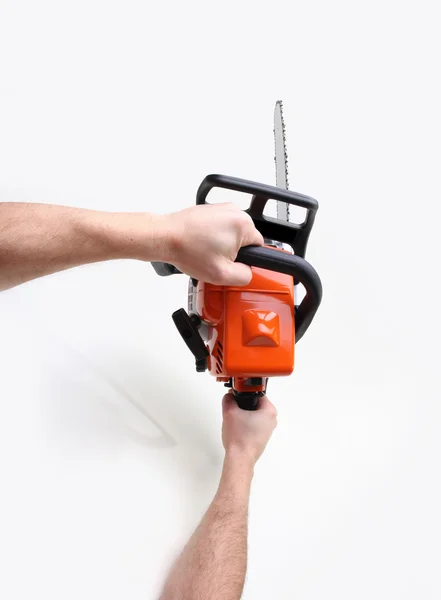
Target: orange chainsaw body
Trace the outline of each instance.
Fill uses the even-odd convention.
[[[304,259],[308,240],[318,207],[316,199],[282,188],[222,175],[211,174],[204,179],[198,189],[196,200],[197,206],[207,204],[207,196],[214,187],[251,195],[250,206],[246,211],[265,241],[264,246],[248,246],[240,249],[235,260],[252,268],[252,281],[245,287],[219,286],[190,278],[188,292],[188,312],[183,308],[176,310],[172,316],[175,326],[194,358],[196,371],[200,373],[207,371],[232,390],[239,407],[245,410],[257,410],[260,396],[265,395],[269,378],[290,375],[294,368],[295,345],[307,331],[319,307],[322,296],[322,286],[317,271]],[[265,216],[264,212],[269,199],[281,205],[293,205],[306,210],[303,223]],[[154,262],[153,266],[160,277],[181,273],[173,264]],[[294,284],[302,284],[305,294],[299,305],[295,304]]]
[[[294,285],[293,276],[252,267],[252,281],[245,287],[218,286],[202,282],[198,282],[195,301],[196,312],[208,326],[207,345],[209,351],[208,370],[221,381],[229,382],[233,377],[235,390],[249,392],[260,391],[265,387],[263,381],[256,385],[251,385],[254,378],[264,378],[290,375],[294,368],[295,330],[294,305]]]

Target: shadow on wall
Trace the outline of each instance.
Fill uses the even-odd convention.
[[[106,436],[115,447],[125,445],[129,440],[147,450],[168,450],[179,446],[179,454],[189,468],[193,465],[192,456],[202,456],[204,461],[213,467],[221,465],[222,455],[220,440],[220,409],[197,394],[188,393],[193,381],[183,381],[162,370],[163,360],[159,364],[153,356],[142,357],[130,355],[126,352],[118,354],[108,349],[95,349],[93,358],[64,340],[56,334],[51,333],[52,341],[57,353],[51,352],[47,399],[48,416],[56,429],[61,428],[69,437],[94,436]]]

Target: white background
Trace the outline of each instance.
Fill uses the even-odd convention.
[[[441,541],[439,342],[440,333],[439,288],[440,159],[439,22],[435,1],[409,2],[196,2],[0,0],[0,200],[54,203],[100,209],[167,212],[192,205],[199,181],[211,171],[273,183],[272,113],[275,100],[284,99],[292,188],[318,198],[321,205],[307,255],[322,276],[325,296],[321,310],[298,350],[294,377],[271,382],[271,396],[279,410],[279,426],[256,471],[251,504],[249,569],[244,599],[351,600],[440,600]],[[221,466],[220,401],[222,390],[208,375],[195,375],[191,357],[172,326],[170,313],[186,303],[186,279],[159,280],[148,264],[117,262],[76,269],[22,286],[0,295],[0,565],[0,597],[7,599],[156,599],[164,574],[212,498]]]

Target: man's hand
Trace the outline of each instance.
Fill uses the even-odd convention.
[[[176,266],[179,270],[196,279],[219,285],[247,285],[251,279],[251,267],[234,262],[241,247],[249,245],[263,245],[263,237],[256,229],[250,216],[233,204],[218,204],[192,207],[166,216],[167,226],[169,233],[166,239],[166,261]]]
[[[233,394],[230,392],[223,397],[223,425],[222,434],[223,444],[227,454],[237,452],[249,458],[255,463],[259,458],[263,452],[277,424],[277,410],[266,396],[260,398],[257,410],[253,411],[246,411],[239,408]]]
[[[114,213],[51,205],[0,202],[0,291],[39,277],[80,265],[116,259],[134,259],[146,261],[162,261],[171,263],[189,276],[211,283],[222,285],[247,285],[251,279],[251,270],[249,266],[234,262],[241,247],[249,245],[263,245],[263,239],[248,215],[233,204],[195,206],[170,215],[155,215],[147,213]]]
[[[160,600],[187,600],[191,598],[222,598],[222,600],[239,600],[242,596],[247,564],[248,504],[255,463],[262,453],[277,423],[277,410],[266,397],[262,397],[257,411],[246,411],[239,408],[232,393],[228,393],[223,400],[223,443],[226,451],[222,475],[217,492],[207,512],[174,566],[166,582]]]

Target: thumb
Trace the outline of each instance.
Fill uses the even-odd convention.
[[[262,235],[255,227],[253,223],[251,223],[252,227],[249,228],[244,235],[242,241],[242,247],[250,245],[256,246],[260,246],[264,245],[264,239]]]
[[[234,411],[238,408],[236,400],[233,393],[231,391],[224,395],[222,402],[223,415],[225,416],[225,414],[229,412]]]

